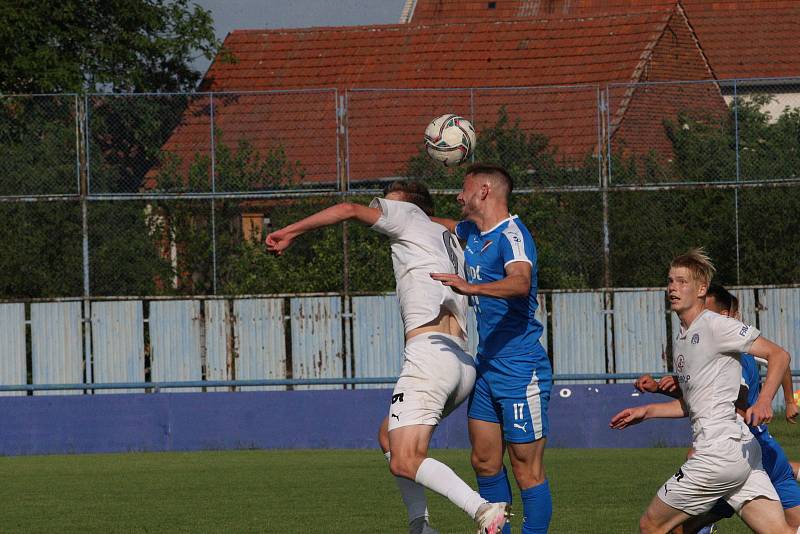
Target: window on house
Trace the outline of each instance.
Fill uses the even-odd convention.
[[[243,213],[241,218],[243,238],[249,243],[257,244],[261,242],[271,230],[271,223],[270,218],[261,213]]]

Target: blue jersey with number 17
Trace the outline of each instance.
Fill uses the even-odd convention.
[[[497,358],[529,354],[549,365],[547,356],[540,342],[543,325],[533,316],[537,308],[537,257],[535,243],[530,233],[517,216],[512,216],[485,232],[481,232],[475,223],[468,221],[459,222],[456,227],[456,235],[465,242],[465,267],[468,283],[479,284],[500,280],[506,277],[505,269],[508,264],[521,261],[531,264],[531,284],[529,294],[525,297],[508,299],[483,296],[470,298],[476,313],[479,338],[477,351],[480,358]]]

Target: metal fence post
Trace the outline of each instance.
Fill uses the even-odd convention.
[[[215,296],[217,293],[217,261],[216,238],[215,201],[214,196],[216,192],[216,166],[215,122],[214,107],[214,93],[210,93],[210,118],[211,174],[211,180],[212,198],[210,199],[211,217],[212,247],[212,291]]]
[[[740,276],[740,234],[739,211],[739,197],[741,176],[740,163],[739,130],[738,107],[737,80],[733,80],[733,94],[735,143],[736,171],[736,181],[737,185],[734,190],[735,210],[735,228],[736,250],[736,263],[737,285],[741,285]]]
[[[81,204],[82,230],[83,287],[82,318],[84,350],[84,382],[90,384],[93,380],[93,366],[91,336],[91,306],[90,297],[91,293],[89,263],[88,207],[88,196],[90,191],[88,167],[89,128],[88,119],[88,94],[81,98],[76,96],[76,120],[78,152],[79,193]]]

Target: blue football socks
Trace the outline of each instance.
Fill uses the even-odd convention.
[[[501,471],[495,475],[486,477],[481,476],[477,476],[478,489],[481,496],[489,502],[506,502],[510,504],[512,499],[511,489],[505,466]],[[506,524],[501,534],[510,534],[510,524]]]
[[[549,485],[549,481],[545,480],[545,482],[541,484],[521,491],[521,496],[523,503],[523,523],[522,534],[547,534],[552,514],[552,500]]]

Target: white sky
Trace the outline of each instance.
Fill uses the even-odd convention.
[[[317,26],[336,26],[374,24],[390,24],[399,22],[400,16],[406,0],[194,0],[195,3],[212,12],[217,39],[223,40],[228,33],[234,29],[285,28],[293,28]],[[201,57],[193,63],[198,70],[205,72],[211,62]]]

